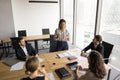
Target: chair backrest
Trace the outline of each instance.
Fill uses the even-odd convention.
[[[18,30],[18,37],[27,36],[26,31],[27,30]]]
[[[50,28],[44,28],[46,29],[42,29],[42,34],[50,34],[49,29]]]
[[[49,29],[50,28],[44,28],[46,29],[42,29],[42,33],[43,35],[46,34],[50,34]],[[49,39],[43,39],[43,41],[49,41]]]
[[[2,48],[3,44],[3,40],[0,40],[0,45]]]
[[[13,49],[17,49],[15,48],[19,47],[19,37],[11,37],[11,42]]]
[[[3,40],[0,40],[0,50],[1,48],[3,52],[0,54],[0,61],[2,57],[3,57],[5,49],[5,46]]]
[[[49,52],[55,52],[56,50],[56,45],[57,43],[54,37],[54,35],[50,35],[50,48]]]
[[[107,64],[109,60],[109,57],[112,51],[114,45],[104,41],[102,41],[102,45],[104,46],[104,58],[108,60],[105,60],[106,65]]]

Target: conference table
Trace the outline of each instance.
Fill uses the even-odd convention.
[[[22,37],[27,41],[34,41],[36,51],[38,52],[38,40],[49,39],[50,37],[50,35],[48,34],[44,35],[40,35],[28,36]],[[9,49],[8,45],[9,46],[10,41],[11,43],[11,39],[9,38],[7,38],[3,41],[5,42],[5,46],[8,47],[8,50],[9,53]]]
[[[39,57],[44,61],[40,62],[41,66],[45,66],[44,67],[47,72],[48,73],[52,73],[54,76],[55,80],[74,80],[75,76],[74,78],[75,75],[75,72],[69,68],[66,64],[71,62],[78,61],[78,59],[72,60],[68,60],[68,59],[67,57],[59,58],[56,56],[59,54],[63,54],[69,51],[60,51],[58,52],[54,52],[42,54],[39,54]],[[10,71],[10,67],[3,63],[5,61],[0,61],[0,68],[1,66],[0,75],[0,80],[19,80],[24,77],[28,77],[27,76],[25,73],[25,68],[24,66],[22,70]],[[70,72],[71,76],[68,78],[64,79],[60,79],[55,72],[56,69],[60,68],[63,67]],[[84,61],[81,60],[81,63],[84,63],[82,64],[81,65],[86,68],[87,67],[88,67],[87,59]],[[72,50],[74,54],[74,51],[76,51],[75,55],[76,53],[77,55],[81,53],[76,50],[74,49]]]

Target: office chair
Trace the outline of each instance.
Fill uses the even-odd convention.
[[[43,35],[50,34],[49,29],[50,28],[44,28],[46,29],[42,29],[42,33]],[[49,43],[50,39],[43,39],[44,43],[45,42],[47,43],[42,45],[44,49],[46,47],[44,46],[49,46]]]
[[[102,41],[102,45],[104,46],[104,60],[106,64],[109,62],[110,58],[109,58],[112,51],[114,45],[104,41]]]
[[[27,36],[26,31],[27,30],[18,30],[18,37],[20,37]]]
[[[2,52],[0,56],[0,60],[2,58],[5,52],[5,48],[3,40],[0,40],[0,49],[2,49]]]
[[[10,40],[11,38],[11,43],[12,47],[15,51],[16,54],[16,50],[19,46],[19,37],[11,37]]]
[[[42,29],[42,32],[43,36],[45,34],[50,34],[49,29],[50,28],[44,28],[46,29]]]
[[[56,50],[56,45],[57,43],[54,37],[54,35],[50,35],[50,47],[49,52],[55,52]]]

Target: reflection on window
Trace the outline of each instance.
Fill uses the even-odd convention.
[[[97,2],[96,1],[98,0],[78,0],[77,7],[77,24],[76,39],[76,43],[78,47],[83,48],[91,42],[94,35],[95,21],[96,10],[96,6]]]

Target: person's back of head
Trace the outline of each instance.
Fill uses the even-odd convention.
[[[104,78],[105,74],[106,76],[106,69],[105,68],[103,59],[101,54],[97,51],[93,50],[94,51],[91,51],[88,57],[89,66],[89,70],[93,73],[94,73],[94,74],[96,77],[101,79]]]
[[[41,67],[39,62],[38,57],[35,57],[33,56],[29,58],[26,62],[25,66],[26,70],[25,73],[28,75],[30,76],[26,78],[21,79],[24,80],[50,80],[50,78],[49,78],[47,73],[44,68]],[[45,76],[38,76],[39,72],[40,72]]]
[[[39,65],[39,61],[37,57],[33,57],[29,58],[26,62],[25,66],[26,70],[25,72],[28,76],[29,75],[34,72],[36,71],[40,64]]]

